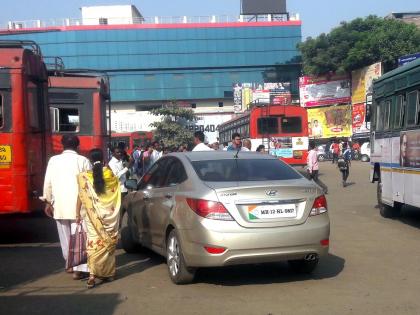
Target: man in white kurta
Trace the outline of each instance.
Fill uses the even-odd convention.
[[[51,157],[48,163],[44,183],[43,195],[42,199],[46,202],[45,212],[48,216],[52,216],[56,221],[63,256],[67,263],[69,248],[69,243],[71,231],[77,224],[76,210],[78,195],[78,189],[77,174],[92,169],[89,160],[83,156],[79,155],[76,151],[79,145],[79,140],[77,136],[73,135],[64,135],[62,139],[64,150],[61,154]],[[73,268],[75,280],[79,277],[81,272],[88,272],[87,264],[84,264]]]

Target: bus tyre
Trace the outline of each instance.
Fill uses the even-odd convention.
[[[178,236],[174,228],[169,234],[167,239],[166,254],[167,260],[167,264],[169,275],[173,283],[178,284],[188,284],[192,282],[195,276],[196,269],[188,267],[185,262],[183,255],[182,249],[180,244]]]
[[[128,216],[127,212],[125,212],[122,219],[121,240],[121,245],[125,252],[128,253],[135,253],[139,251],[140,245],[135,241],[133,237],[129,226],[128,225]]]
[[[381,216],[385,218],[394,218],[399,216],[401,212],[401,204],[397,203],[394,203],[394,206],[390,206],[382,202],[382,185],[379,181],[377,187],[377,194],[378,204]]]

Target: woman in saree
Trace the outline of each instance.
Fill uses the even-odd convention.
[[[116,271],[115,260],[115,251],[117,243],[121,200],[120,186],[118,178],[116,178],[110,168],[103,166],[103,152],[99,149],[92,149],[89,154],[90,160],[92,164],[92,170],[78,174],[79,193],[78,216],[83,218],[86,224],[87,234],[87,242],[86,249],[88,258],[89,278],[87,282],[87,288],[94,288],[96,278],[107,281],[112,281]]]

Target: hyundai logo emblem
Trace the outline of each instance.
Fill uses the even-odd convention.
[[[278,192],[277,190],[268,190],[270,191],[266,191],[266,195],[269,196],[276,196]]]

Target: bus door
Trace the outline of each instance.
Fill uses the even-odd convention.
[[[47,161],[47,151],[49,151],[46,138],[48,133],[46,106],[40,106],[40,104],[46,104],[46,96],[45,94],[46,86],[44,82],[35,82],[28,79],[27,86],[25,93],[26,95],[26,117],[28,131],[25,138],[25,155],[28,165],[29,186],[33,190],[30,192],[32,195],[31,202],[33,203],[32,208],[42,208],[38,197],[42,195],[43,185],[43,181],[45,173]]]

